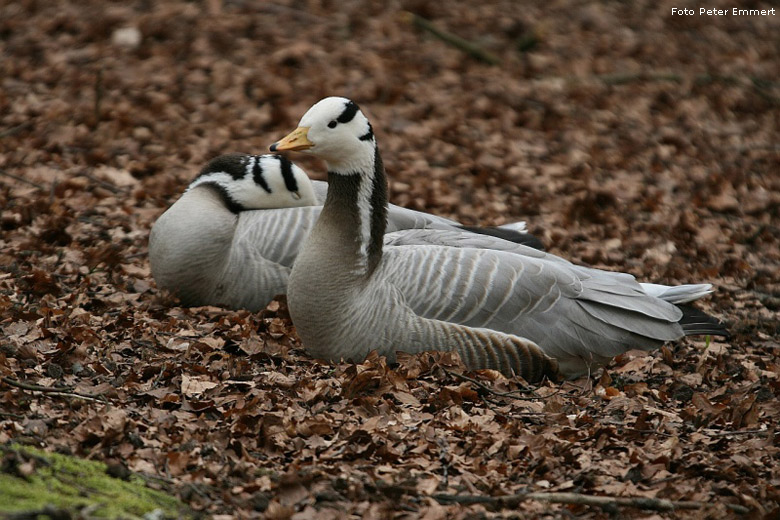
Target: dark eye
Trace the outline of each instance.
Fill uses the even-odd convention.
[[[333,120],[329,122],[327,126],[332,129],[336,127],[338,123],[334,120]]]

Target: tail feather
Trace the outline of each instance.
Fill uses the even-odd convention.
[[[675,286],[667,286],[658,284],[646,283],[641,283],[642,288],[647,294],[658,298],[673,304],[686,304],[701,298],[713,292],[712,284],[690,284]]]
[[[525,221],[518,221],[516,222],[512,222],[497,226],[497,228],[504,229],[521,233],[528,233],[527,225]]]
[[[728,338],[730,335],[724,323],[700,310],[690,305],[677,305],[683,312],[683,316],[679,323],[681,325],[686,336],[693,335],[716,335]]]

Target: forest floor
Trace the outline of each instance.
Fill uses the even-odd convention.
[[[32,0],[0,4],[0,444],[6,447],[0,471],[21,479],[41,470],[39,459],[8,448],[16,443],[120,466],[188,505],[181,515],[287,518],[722,518],[747,513],[755,518],[780,516],[780,361],[778,355],[780,292],[780,52],[780,16],[672,15],[673,2],[424,2],[182,0],[117,2]],[[594,377],[519,393],[524,383],[488,371],[469,373],[450,355],[403,357],[395,367],[376,357],[359,364],[317,362],[300,347],[282,298],[260,312],[181,307],[153,284],[147,257],[149,227],[210,158],[226,152],[261,152],[290,130],[310,105],[327,95],[345,95],[357,101],[373,122],[389,175],[392,202],[473,223],[498,224],[524,219],[550,251],[578,263],[632,273],[642,281],[670,284],[711,281],[717,290],[698,306],[729,324],[730,340],[689,338],[649,354],[629,352]],[[424,19],[477,45],[488,57],[457,48],[425,28]],[[323,163],[295,156],[313,177],[323,178]]]

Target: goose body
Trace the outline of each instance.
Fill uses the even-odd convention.
[[[230,154],[217,157],[208,163],[191,183],[185,193],[155,222],[150,235],[149,252],[152,274],[158,286],[177,295],[185,306],[217,305],[235,309],[260,310],[277,295],[286,293],[289,274],[299,249],[318,217],[327,191],[327,182],[310,180],[304,171],[283,156],[265,155]],[[388,241],[420,242],[447,240],[432,234],[404,237],[410,230],[435,229],[445,231],[461,230],[459,222],[392,205],[389,210]],[[538,240],[524,232],[524,224],[518,223],[502,228],[487,228],[490,233],[508,233],[516,240],[537,244]],[[498,241],[490,236],[468,233],[484,248]]]
[[[288,306],[300,338],[313,355],[332,360],[346,359],[361,360],[373,349],[393,360],[396,351],[456,350],[470,368],[491,368],[537,380],[546,375],[579,376],[632,348],[651,349],[693,333],[723,334],[723,327],[699,311],[679,306],[712,292],[709,283],[672,287],[639,283],[630,275],[577,266],[561,258],[520,245],[496,240],[490,248],[482,248],[460,229],[435,233],[435,239],[422,240],[427,230],[413,230],[389,243],[384,240],[387,205],[385,173],[371,125],[354,102],[344,98],[327,98],[317,103],[303,116],[297,129],[270,148],[274,151],[304,151],[324,159],[328,166],[329,191],[321,215],[298,255],[288,283]]]

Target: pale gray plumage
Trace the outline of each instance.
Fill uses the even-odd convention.
[[[327,182],[309,180],[304,171],[282,156],[274,155],[257,156],[244,154],[230,154],[214,158],[192,182],[185,193],[155,223],[150,234],[149,253],[153,277],[159,287],[176,294],[184,305],[217,305],[235,309],[262,310],[276,295],[286,293],[288,276],[299,249],[318,217],[327,191]],[[460,223],[445,218],[391,205],[388,229],[401,237],[411,229],[457,230]],[[406,238],[406,242],[419,243],[438,239],[432,234]],[[491,237],[466,233],[487,247],[496,240]],[[519,240],[525,238],[523,223],[516,223],[514,229]]]
[[[289,309],[304,344],[316,357],[361,360],[373,348],[392,359],[396,351],[457,350],[468,366],[520,373],[528,379],[536,379],[553,370],[557,362],[564,377],[576,377],[632,348],[652,349],[687,334],[683,310],[674,304],[689,301],[712,292],[709,284],[672,287],[638,284],[632,276],[577,266],[555,256],[514,244],[494,240],[490,249],[481,248],[472,237],[456,230],[434,234],[419,230],[396,236],[389,234],[382,249],[383,208],[386,203],[385,174],[370,124],[354,103],[344,98],[327,98],[314,105],[303,117],[297,129],[270,149],[305,151],[326,160],[329,170],[329,193],[322,212],[294,265],[288,290]],[[706,320],[695,332],[723,333],[723,327]]]

